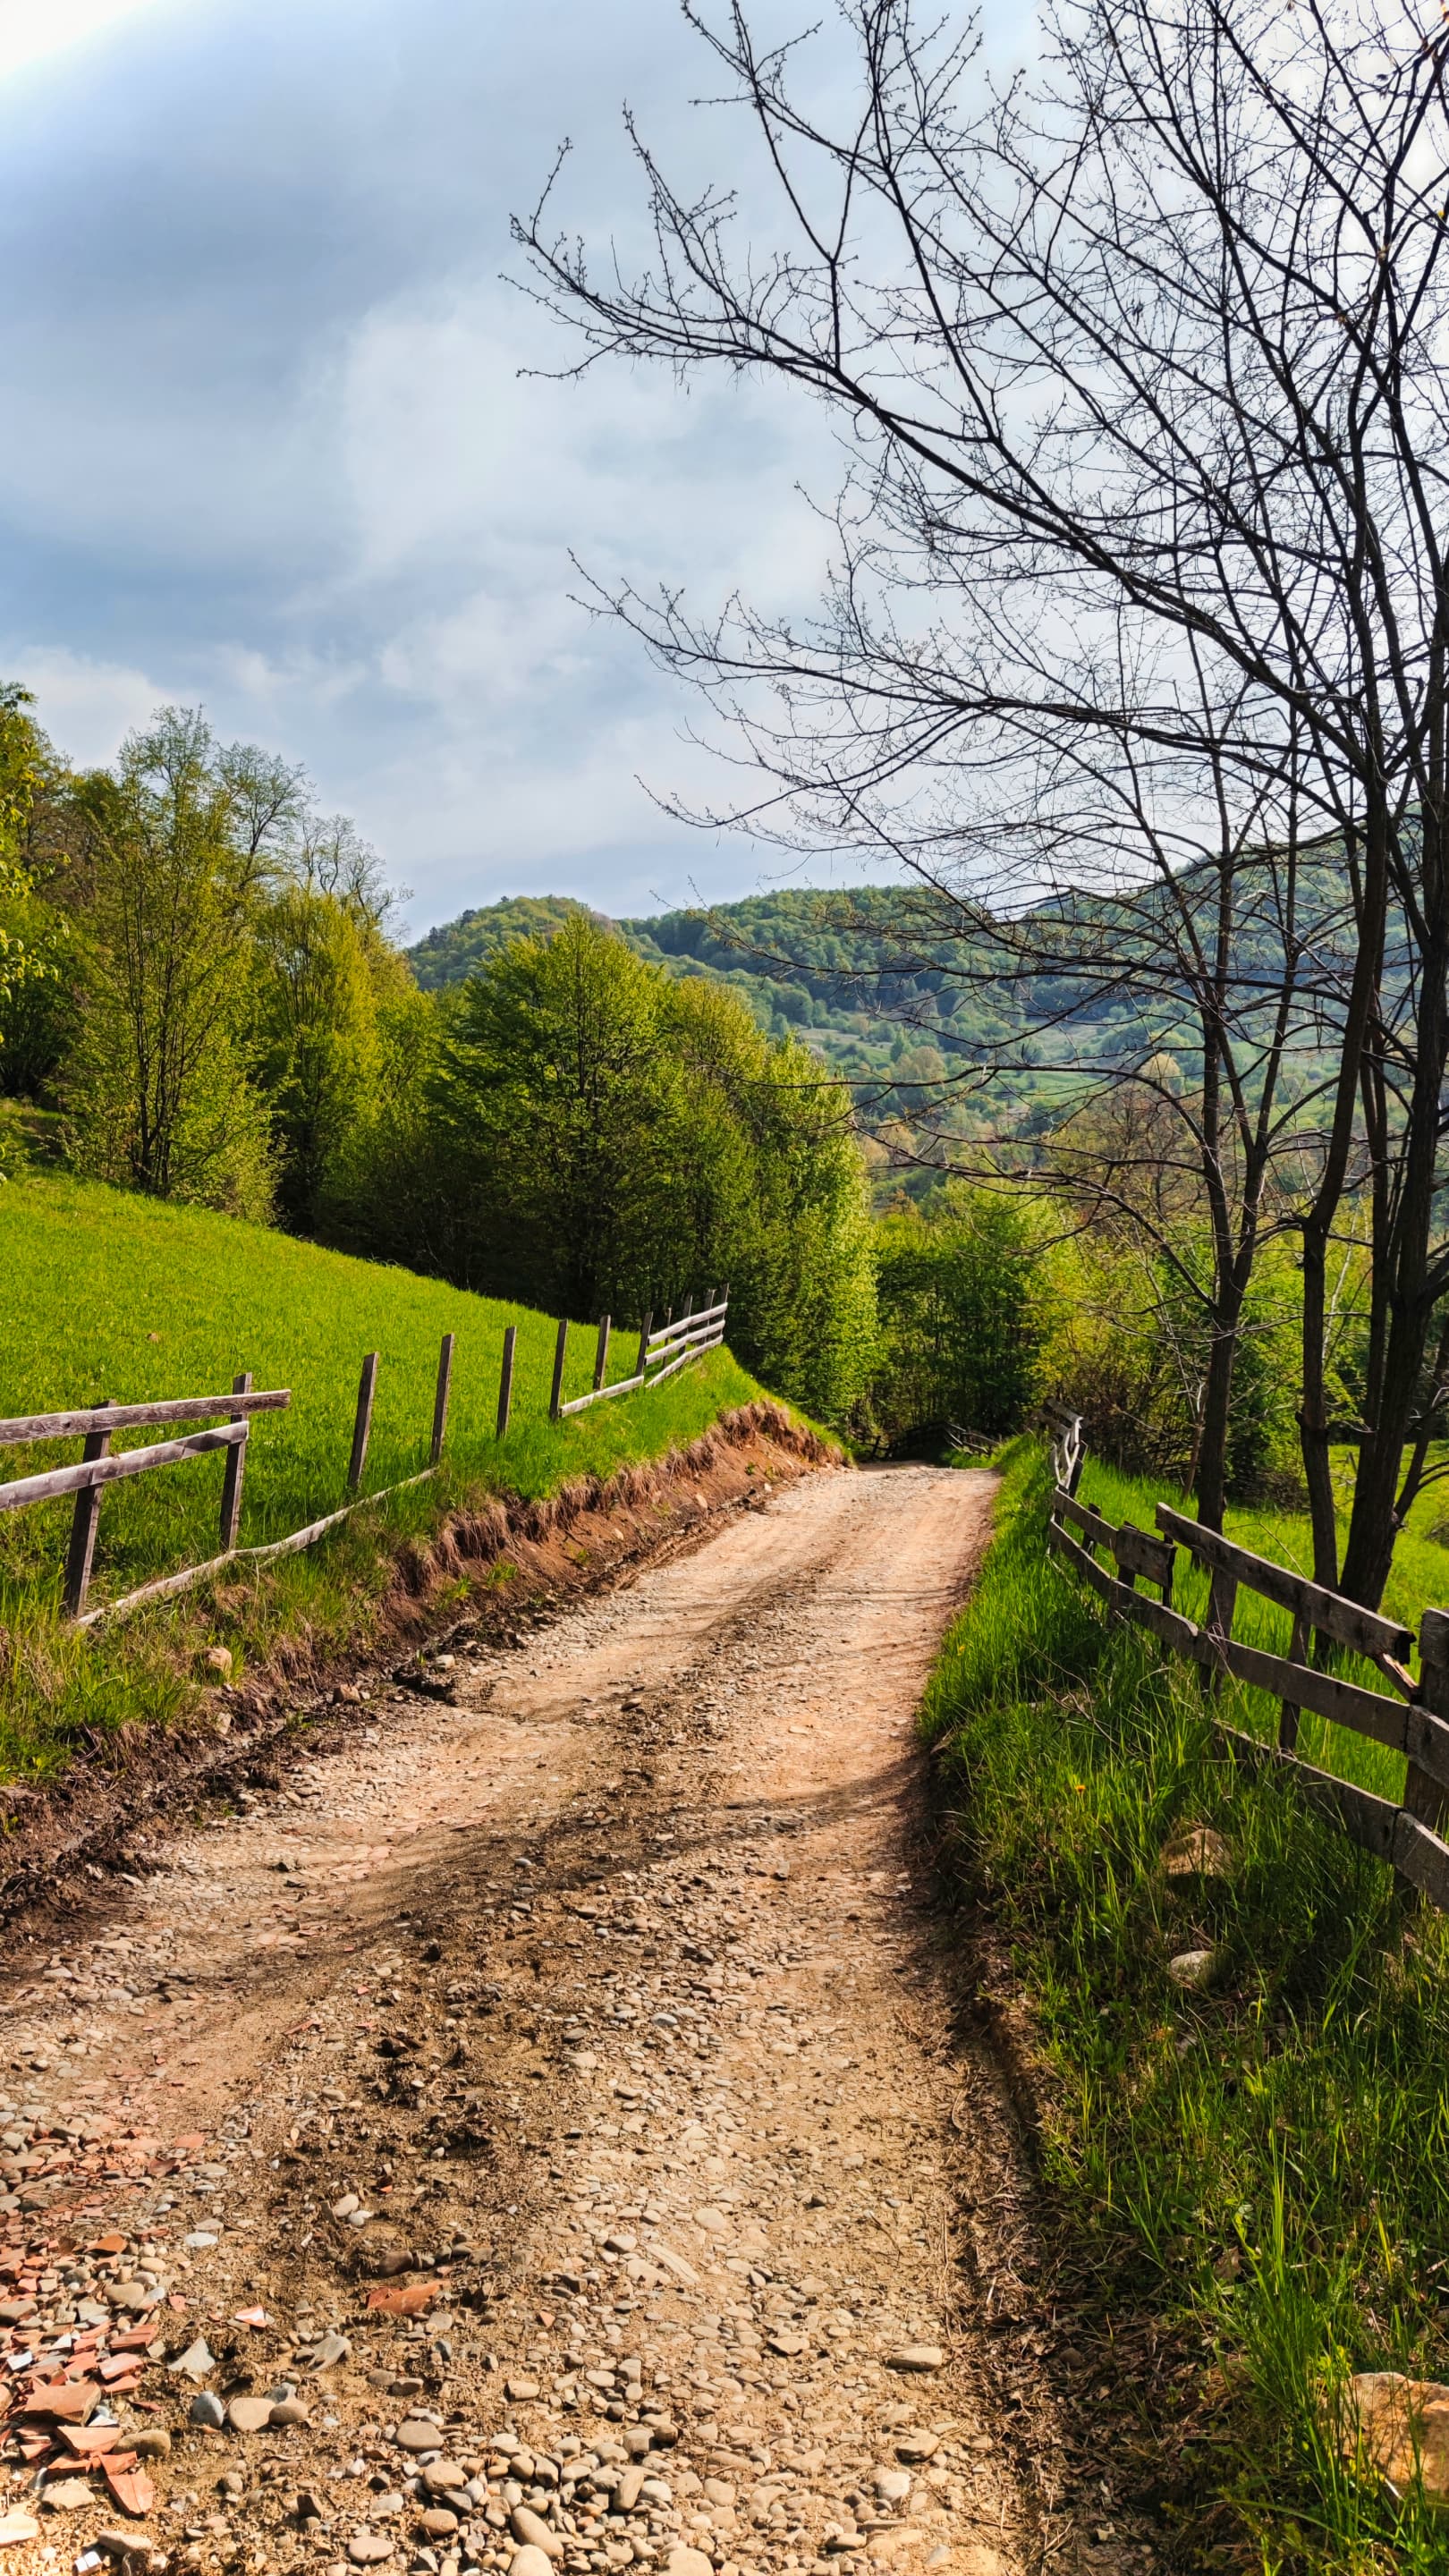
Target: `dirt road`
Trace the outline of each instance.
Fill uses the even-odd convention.
[[[992,2576],[1040,2562],[1051,2467],[1004,2439],[982,2357],[1008,2236],[990,2214],[1010,2154],[998,2106],[955,2049],[925,1943],[914,1708],[940,1631],[967,1584],[987,1528],[992,1480],[917,1467],[808,1477],[698,1550],[580,1608],[509,1654],[464,1652],[434,1676],[454,1705],[378,1684],[346,1745],[177,1839],[167,1865],[33,1983],[9,2015],[4,2135],[9,2266],[0,2293],[19,2399],[9,2424],[6,2569],[74,2559],[99,2535],[173,2567],[570,2571],[653,2565],[680,2575],[871,2564]]]

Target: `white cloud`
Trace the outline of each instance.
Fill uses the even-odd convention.
[[[81,767],[109,764],[125,732],[144,723],[168,693],[157,681],[140,670],[115,663],[106,663],[51,645],[21,643],[7,650],[7,669],[35,693],[37,718],[54,743]]]
[[[0,0],[0,78],[104,33],[123,20],[160,6],[160,0]]]

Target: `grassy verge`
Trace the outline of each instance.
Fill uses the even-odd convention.
[[[363,1513],[317,1550],[212,1586],[208,1595],[77,1636],[58,1616],[70,1504],[0,1515],[0,1779],[47,1773],[62,1764],[78,1736],[175,1718],[195,1700],[200,1648],[225,1641],[242,1662],[295,1635],[314,1651],[351,1645],[368,1632],[403,1547],[423,1545],[443,1518],[498,1493],[530,1500],[681,1448],[761,1391],[722,1349],[661,1387],[554,1425],[547,1418],[556,1328],[554,1319],[211,1215],[60,1178],[22,1177],[0,1188],[0,1415],[218,1391],[249,1367],[257,1385],[291,1387],[291,1409],[259,1419],[250,1444],[241,1543],[265,1543],[342,1503],[359,1369],[365,1351],[382,1353],[365,1490],[379,1491],[426,1464],[440,1335],[457,1335],[445,1474]],[[211,1457],[139,1477],[105,1493],[93,1601],[215,1553],[222,1463]],[[505,1325],[519,1326],[510,1433],[495,1438],[499,1362]],[[566,1395],[591,1384],[595,1333],[581,1328],[571,1339]],[[0,1450],[0,1476],[11,1478],[76,1453],[48,1448]],[[621,1333],[611,1355],[610,1379],[630,1375],[638,1338]]]
[[[1043,2168],[1066,2259],[1092,2273],[1108,2310],[1150,2312],[1176,2339],[1176,2373],[1140,2393],[1158,2436],[1157,2498],[1189,2562],[1314,2569],[1449,2568],[1449,2519],[1411,2500],[1399,2508],[1340,2462],[1330,2430],[1334,2389],[1350,2371],[1386,2368],[1449,2379],[1449,1922],[1407,1907],[1391,1873],[1305,1810],[1288,1785],[1245,1776],[1215,1751],[1195,1680],[1135,1631],[1108,1632],[1092,1599],[1044,1554],[1048,1475],[1035,1443],[1008,1452],[996,1539],[972,1605],[948,1637],[924,1716],[941,1745],[959,1868],[1002,1939],[1040,2051]],[[1215,1827],[1233,1855],[1227,1879],[1167,1878],[1163,1846],[1193,1823]],[[1168,1976],[1168,1959],[1198,1945],[1215,1949],[1219,1969],[1209,1992],[1186,1993]],[[1109,1510],[1128,1501],[1101,1478],[1095,1497]]]

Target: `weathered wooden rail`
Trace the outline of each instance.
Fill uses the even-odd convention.
[[[555,1421],[580,1412],[599,1402],[660,1385],[690,1361],[723,1343],[729,1302],[727,1291],[696,1312],[688,1299],[679,1317],[654,1329],[651,1315],[646,1314],[641,1329],[635,1371],[629,1378],[605,1385],[611,1325],[607,1315],[599,1322],[593,1389],[565,1404],[561,1399],[569,1330],[568,1321],[559,1322],[550,1413]]]
[[[84,1409],[0,1420],[0,1446],[36,1445],[80,1438],[84,1443],[81,1461],[0,1484],[0,1512],[72,1495],[76,1496],[65,1573],[64,1607],[73,1618],[83,1611],[92,1573],[101,1490],[109,1484],[219,1450],[228,1452],[220,1512],[222,1550],[234,1549],[240,1517],[250,1420],[258,1413],[287,1408],[290,1390],[252,1391],[250,1373],[242,1373],[225,1396],[170,1399],[136,1405],[103,1404]],[[227,1417],[215,1427],[112,1454],[109,1443],[119,1432]]]
[[[0,1513],[73,1495],[75,1500],[63,1595],[65,1613],[84,1626],[181,1593],[240,1557],[260,1561],[309,1547],[366,1502],[374,1505],[403,1485],[362,1496],[381,1357],[373,1350],[362,1362],[346,1477],[354,1501],[265,1546],[238,1547],[248,1437],[253,1417],[290,1406],[291,1390],[253,1391],[250,1373],[238,1375],[228,1395],[173,1398],[132,1405],[109,1404],[0,1420],[0,1447],[81,1439],[82,1460],[0,1484]],[[220,1515],[220,1553],[87,1612],[102,1490],[114,1482],[220,1450],[226,1453]],[[593,1388],[567,1403],[560,1401],[570,1325],[558,1326],[550,1416],[557,1421],[600,1401],[661,1384],[688,1362],[724,1341],[728,1291],[696,1313],[688,1300],[680,1316],[656,1328],[645,1315],[635,1374],[613,1385],[606,1384],[611,1325],[606,1315],[598,1328]],[[410,1486],[435,1473],[442,1460],[451,1396],[455,1335],[442,1336],[434,1397],[427,1467],[402,1482]],[[509,1431],[518,1326],[508,1326],[503,1338],[496,1434],[501,1442]],[[113,1452],[110,1441],[120,1432],[190,1423],[211,1425],[168,1440]]]
[[[1173,1653],[1198,1666],[1208,1695],[1216,1697],[1226,1676],[1267,1692],[1281,1704],[1277,1740],[1270,1744],[1216,1719],[1220,1732],[1241,1758],[1277,1765],[1356,1842],[1385,1860],[1441,1909],[1449,1912],[1449,1847],[1440,1830],[1449,1811],[1449,1612],[1425,1611],[1418,1631],[1418,1676],[1408,1666],[1416,1641],[1408,1629],[1199,1525],[1166,1505],[1156,1506],[1157,1531],[1112,1522],[1074,1491],[1084,1452],[1080,1420],[1071,1416],[1058,1425],[1051,1440],[1054,1486],[1048,1544],[1106,1602],[1110,1616],[1145,1628]],[[1306,1761],[1295,1750],[1304,1709],[1406,1756],[1405,1799],[1396,1805]],[[1287,1654],[1268,1652],[1232,1635],[1236,1604],[1244,1591],[1286,1610],[1293,1622]],[[1195,1623],[1173,1604],[1178,1549],[1210,1577],[1206,1618]],[[1310,1658],[1315,1638],[1365,1659],[1390,1686],[1384,1693],[1341,1677]]]

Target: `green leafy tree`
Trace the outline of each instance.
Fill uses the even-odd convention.
[[[94,847],[94,890],[83,924],[83,1010],[63,1083],[76,1161],[85,1169],[161,1197],[189,1199],[252,1216],[266,1215],[271,1203],[272,1159],[266,1108],[251,1078],[247,1030],[253,939],[253,859],[234,831],[235,810],[204,719],[192,712],[168,708],[146,732],[128,736],[114,777],[101,773],[90,782],[87,802]]]
[[[364,911],[341,895],[287,882],[257,914],[254,936],[253,1067],[270,1109],[278,1160],[276,1202],[281,1221],[299,1231],[314,1230],[333,1168],[381,1079],[383,1046],[380,1016],[383,1000],[400,989],[406,972]]]
[[[1035,1210],[1023,1202],[953,1183],[938,1191],[925,1208],[907,1208],[880,1220],[875,1238],[883,1356],[875,1400],[883,1428],[896,1440],[939,1434],[951,1423],[995,1437],[1018,1428],[1035,1395],[1046,1293]]]

